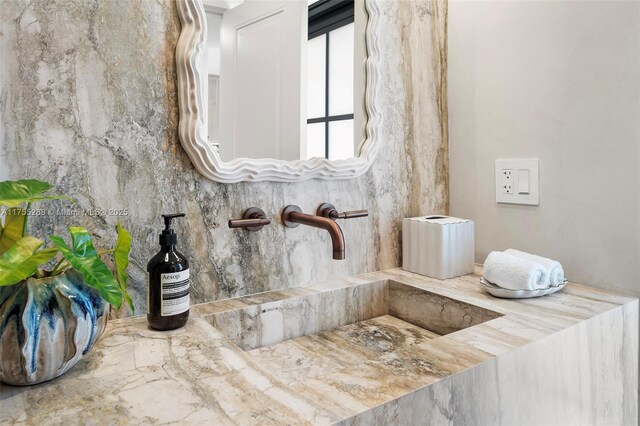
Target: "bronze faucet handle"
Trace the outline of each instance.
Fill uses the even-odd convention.
[[[350,219],[355,218],[364,217],[368,216],[368,210],[360,210],[348,211],[340,213],[332,204],[328,203],[323,203],[318,207],[317,211],[317,215],[333,219],[333,220],[342,219]]]
[[[363,217],[367,217],[368,215],[368,211],[364,209],[362,210],[357,210],[344,212],[340,213],[332,214],[330,217],[333,219],[347,219]]]
[[[253,232],[261,230],[265,226],[271,224],[270,220],[266,218],[264,211],[259,208],[255,207],[251,207],[244,212],[242,219],[233,219],[228,221],[229,228],[244,228],[248,230]]]

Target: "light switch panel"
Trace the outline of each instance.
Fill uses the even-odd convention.
[[[497,203],[504,203],[534,205],[539,205],[539,163],[537,159],[499,159],[495,161],[495,190]]]
[[[531,176],[530,170],[526,169],[518,169],[517,183],[518,181],[517,192],[519,194],[530,194],[530,174]]]

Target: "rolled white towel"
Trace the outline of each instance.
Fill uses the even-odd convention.
[[[554,260],[513,249],[509,249],[504,252],[519,258],[531,261],[539,264],[543,266],[547,272],[551,286],[556,287],[562,284],[565,279],[563,267],[560,263]]]
[[[484,277],[492,283],[506,289],[517,290],[535,290],[548,288],[549,284],[546,270],[543,266],[535,262],[520,258],[504,252],[493,251],[487,257],[484,264]]]

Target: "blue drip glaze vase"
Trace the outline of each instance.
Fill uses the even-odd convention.
[[[74,270],[69,270],[57,276],[39,279],[31,278],[14,285],[0,287],[0,380],[6,384],[17,385],[30,385],[50,380],[63,374],[73,367],[93,346],[105,330],[109,312],[109,304],[101,298],[97,290],[86,285],[81,274]]]

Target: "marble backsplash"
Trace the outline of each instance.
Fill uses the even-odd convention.
[[[120,219],[132,233],[131,290],[139,314],[146,311],[146,262],[157,250],[157,235],[162,227],[161,213],[186,212],[187,219],[176,225],[180,249],[191,260],[193,304],[292,286],[396,266],[401,260],[401,219],[408,215],[448,212],[448,157],[446,87],[446,23],[447,5],[445,1],[381,1],[382,102],[381,149],[370,171],[354,180],[329,182],[316,180],[293,184],[267,183],[219,184],[202,178],[191,165],[177,138],[178,116],[174,51],[181,27],[173,0],[89,0],[78,2],[66,0],[3,0],[0,10],[0,179],[40,178],[55,184],[56,191],[76,198],[75,206],[56,201],[41,205],[50,209],[67,208],[78,215],[54,214],[31,218],[30,233],[43,237],[77,223],[94,233],[98,247],[113,244],[116,215],[88,215],[89,210],[129,209]],[[341,209],[369,209],[370,217],[342,222],[347,246],[346,261],[332,261],[328,233],[306,227],[287,229],[280,224],[279,213],[286,204],[297,204],[309,213],[326,200]],[[227,228],[226,222],[253,205],[263,208],[273,223],[256,234]]]

